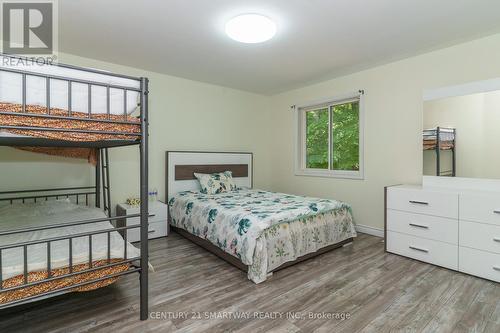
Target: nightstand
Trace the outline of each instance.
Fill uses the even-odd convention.
[[[148,239],[152,239],[167,236],[167,211],[168,207],[165,203],[158,201],[153,202],[149,202],[149,214],[154,216],[149,216]],[[140,207],[127,205],[128,204],[117,204],[116,211],[117,216],[121,216],[135,214],[139,214]],[[136,242],[140,241],[140,228],[127,229],[127,240],[130,242]],[[118,227],[134,225],[140,224],[140,218],[138,217],[133,218],[117,220],[116,226]]]

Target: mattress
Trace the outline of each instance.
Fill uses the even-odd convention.
[[[89,114],[80,112],[72,112],[71,115],[74,119],[62,119],[35,117],[38,115],[43,115],[47,113],[46,107],[31,105],[26,106],[26,112],[34,115],[16,115],[16,113],[22,112],[22,105],[18,104],[6,103],[0,102],[0,110],[4,112],[12,112],[12,115],[5,113],[0,115],[0,125],[11,126],[32,126],[46,128],[61,128],[67,130],[82,130],[99,131],[104,133],[59,132],[57,131],[40,131],[17,129],[0,130],[0,136],[19,137],[25,137],[29,136],[43,138],[70,141],[83,141],[88,142],[106,140],[135,140],[140,138],[140,134],[141,128],[139,119],[131,117],[126,118],[122,115],[93,114],[90,121],[87,118]],[[67,110],[51,108],[51,116],[68,116],[69,114]],[[104,122],[98,120],[109,119],[120,123]],[[78,120],[78,118],[86,118],[83,120]]]
[[[98,218],[103,218],[107,216],[99,209],[74,204],[66,200],[51,200],[43,202],[22,204],[18,203],[0,205],[0,231],[31,227],[37,227],[49,224],[63,223]],[[113,228],[111,222],[103,222],[22,233],[11,235],[0,236],[0,246],[75,234]],[[24,274],[23,255],[23,247],[20,248],[6,249],[2,250],[2,279],[6,280]],[[140,256],[140,250],[127,242],[127,258],[124,257],[125,242],[118,232],[110,232],[110,260],[132,259]],[[47,243],[28,246],[28,273],[44,272],[47,268]],[[51,268],[55,270],[69,267],[69,240],[51,241]],[[73,265],[89,264],[89,245],[88,236],[73,239],[72,250]],[[92,261],[107,260],[107,233],[92,236]]]
[[[50,65],[33,64],[32,62],[20,61],[9,57],[1,56],[0,68],[13,69],[76,79],[96,82],[134,89],[140,89],[140,82],[136,80],[109,75]],[[22,75],[15,73],[0,71],[0,101],[5,103],[22,104]],[[26,103],[30,105],[46,106],[46,79],[42,77],[28,76],[26,78]],[[50,103],[53,108],[68,109],[68,85],[67,81],[52,79],[50,85]],[[76,112],[88,112],[88,84],[73,83],[71,91],[71,109]],[[92,114],[107,114],[107,88],[102,86],[91,86]],[[116,115],[123,115],[125,111],[124,89],[110,88],[110,113]],[[131,115],[137,108],[140,94],[136,91],[128,90],[127,95],[126,112]]]
[[[104,267],[90,272],[86,272],[59,279],[44,282],[31,286],[8,291],[0,292],[0,305],[4,304],[49,292],[58,292],[62,293],[73,292],[83,292],[93,290],[107,286],[117,281],[119,277],[110,277],[106,279],[107,276],[127,271],[130,265],[129,263],[119,264],[120,259],[113,259],[109,262],[118,264],[111,267]],[[24,284],[24,275],[18,275],[2,282],[2,288],[8,288],[20,286]],[[29,283],[37,282],[46,279],[48,275],[46,270],[34,272],[28,272],[27,279]],[[51,269],[51,277],[58,277],[70,273],[69,268],[65,268]],[[89,264],[80,264],[73,266],[73,273],[77,273],[89,268]],[[92,266],[94,268],[108,264],[108,260],[101,260],[97,261],[93,261]],[[71,288],[75,284],[84,284],[78,287]],[[101,278],[105,278],[96,282],[91,282]]]
[[[437,144],[437,140],[435,139],[424,139],[423,142],[423,149],[426,150],[432,150],[436,149]],[[454,148],[456,142],[452,141],[440,141],[440,149],[443,150],[448,150]]]
[[[356,236],[351,210],[348,204],[333,200],[306,197],[249,189],[239,189],[235,191],[211,195],[190,191],[177,193],[169,200],[170,222],[173,226],[183,229],[196,236],[207,240],[238,259],[249,267],[248,278],[257,284],[266,280],[267,273],[287,262],[292,261],[304,255],[315,252],[319,249]]]

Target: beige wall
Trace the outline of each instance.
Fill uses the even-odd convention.
[[[226,88],[135,69],[62,54],[61,62],[103,69],[126,74],[150,77],[150,188],[156,187],[159,191],[159,198],[164,199],[164,190],[165,150],[203,150],[244,151],[255,152],[255,185],[264,188],[269,188],[268,146],[263,127],[267,108],[268,97]],[[70,159],[51,157],[18,151],[11,148],[0,147],[0,190],[51,187],[73,185],[85,185],[93,181],[93,170],[87,164]],[[112,198],[114,202],[123,202],[127,197],[138,195],[138,163],[139,155],[137,147],[117,148],[111,150],[111,172]]]
[[[457,177],[474,177],[494,179],[500,177],[500,155],[494,150],[500,146],[500,132],[498,128],[500,121],[500,91],[481,93],[429,101],[424,103],[424,128],[433,128],[437,126],[457,128],[456,143],[456,165]],[[435,175],[436,159],[434,151],[424,151],[423,156],[423,175]],[[441,159],[442,165],[441,170],[451,170],[451,152],[445,150]]]
[[[288,92],[272,97],[270,114],[273,142],[270,164],[273,168],[272,188],[281,191],[339,199],[351,203],[357,223],[378,228],[383,228],[383,186],[401,183],[420,183],[422,175],[422,152],[421,139],[423,102],[422,98],[423,90],[500,77],[500,35],[495,35],[490,37],[425,54]],[[294,176],[293,116],[290,106],[359,90],[365,89],[366,114],[365,139],[365,180],[351,180]]]
[[[62,57],[64,62],[137,75],[147,75],[151,80],[151,139],[150,172],[151,184],[160,190],[160,197],[164,198],[164,151],[170,149],[225,150],[250,151],[255,152],[255,186],[262,188],[293,193],[340,199],[352,204],[357,223],[378,228],[383,227],[383,186],[392,184],[421,182],[422,168],[421,134],[422,126],[422,90],[500,77],[500,34],[490,37],[407,59],[270,97],[262,96],[244,92],[66,55]],[[294,176],[293,115],[289,106],[359,90],[366,90],[365,165],[365,180],[355,180]],[[14,152],[5,147],[0,149],[0,188],[65,185],[69,182],[79,183],[89,179],[91,170],[79,164],[74,170],[76,178],[69,174],[68,165],[74,166],[75,161],[65,161],[67,165],[60,165],[56,159],[40,157],[41,161],[22,152]],[[137,193],[138,175],[137,148],[120,148],[112,152],[114,201],[117,202]],[[30,163],[18,163],[27,159]]]
[[[0,147],[0,191],[15,190],[38,188],[50,188],[88,185],[94,182],[91,169],[87,164],[75,159],[57,157],[21,151],[7,147]]]

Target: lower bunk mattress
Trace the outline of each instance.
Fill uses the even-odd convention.
[[[248,278],[255,283],[260,283],[266,280],[268,273],[288,262],[331,245],[336,244],[356,236],[351,209],[348,204],[333,200],[306,197],[249,189],[239,189],[235,191],[211,195],[190,191],[177,193],[169,201],[170,222],[172,226],[183,229],[193,235],[208,241],[225,252],[237,258],[248,267]]]
[[[112,231],[109,236],[109,252],[108,250],[108,233],[93,235],[91,245],[87,236],[73,238],[70,251],[70,240],[50,241],[50,277],[53,278],[70,273],[70,253],[72,258],[71,271],[76,273],[90,268],[89,261],[95,270],[45,282],[31,286],[14,290],[0,290],[0,305],[38,295],[43,293],[63,289],[67,291],[87,291],[106,286],[115,282],[118,277],[102,278],[129,270],[130,262],[118,264],[125,259],[133,259],[140,256],[140,250],[125,241],[117,231]],[[107,217],[102,210],[74,204],[66,200],[52,200],[35,203],[4,203],[0,204],[0,232],[10,230],[86,220]],[[113,228],[112,224],[106,221],[88,224],[59,227],[52,229],[33,231],[0,236],[0,246],[47,239]],[[3,289],[25,285],[23,247],[1,250],[1,285]],[[48,279],[48,258],[47,243],[27,245],[27,282],[31,283]],[[100,278],[100,281],[73,288],[70,286],[92,281]],[[117,265],[110,267],[97,268],[110,263]],[[92,250],[89,257],[90,245]]]

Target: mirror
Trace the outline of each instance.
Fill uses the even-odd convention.
[[[464,95],[429,99],[424,101],[423,125],[423,175],[437,176],[500,179],[500,90],[495,90]]]

